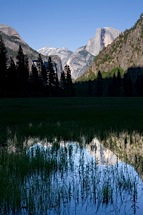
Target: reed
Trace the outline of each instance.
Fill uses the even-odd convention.
[[[137,201],[138,199],[137,194],[138,180],[136,175],[132,175],[127,164],[123,165],[123,164],[100,166],[96,160],[89,156],[86,150],[86,145],[82,146],[77,142],[73,143],[59,142],[56,140],[52,144],[47,142],[45,149],[44,145],[36,144],[25,150],[14,152],[9,152],[3,149],[0,152],[0,204],[1,214],[21,214],[25,212],[27,214],[38,214],[42,213],[49,214],[51,213],[58,214],[60,210],[60,214],[74,214],[79,213],[79,208],[83,207],[84,209],[90,205],[98,214],[103,208],[109,212],[113,210],[113,207],[125,209],[126,205],[132,204],[133,210],[137,210]]]

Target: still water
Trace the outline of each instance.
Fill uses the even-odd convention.
[[[131,136],[123,133],[117,136],[115,134],[104,140],[99,140],[96,136],[88,143],[83,135],[80,142],[72,141],[59,141],[55,138],[52,142],[47,141],[46,139],[42,140],[30,138],[23,143],[24,154],[20,154],[24,158],[24,163],[21,158],[21,168],[26,169],[22,171],[22,176],[14,173],[14,168],[11,174],[11,179],[19,177],[17,186],[20,188],[15,195],[12,195],[11,198],[2,197],[5,196],[0,192],[0,214],[6,214],[11,215],[15,214],[30,215],[34,214],[39,215],[90,215],[110,215],[114,214],[123,215],[130,215],[134,214],[139,215],[143,214],[143,198],[142,165],[141,158],[139,164],[137,164],[137,155],[141,156],[143,147],[142,144],[142,137],[135,136],[134,134]],[[9,156],[22,153],[11,143],[7,149]],[[25,168],[26,163],[28,166],[28,170]],[[18,196],[16,202],[14,196]]]

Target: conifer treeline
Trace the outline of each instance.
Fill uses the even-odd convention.
[[[66,65],[60,77],[58,77],[57,73],[54,69],[51,58],[50,56],[48,60],[47,65],[43,62],[40,54],[37,60],[37,64],[32,64],[31,70],[29,70],[29,64],[27,55],[24,55],[21,45],[19,45],[19,49],[16,58],[16,64],[11,57],[8,59],[7,51],[1,35],[0,36],[0,97],[16,97],[39,96],[73,96],[74,91],[73,90],[73,86],[71,78],[71,72],[69,66]]]
[[[99,71],[95,80],[91,81],[84,82],[78,83],[75,86],[76,95],[77,94],[81,96],[88,96],[107,97],[142,97],[143,95],[143,68],[141,67],[131,67],[121,76],[120,70],[119,68],[113,69],[116,71],[115,72],[112,77],[108,77],[104,78],[102,77],[102,73]]]
[[[116,69],[112,77],[103,78],[101,72],[99,71],[95,80],[91,81],[81,82],[72,84],[71,72],[70,67],[66,65],[63,72],[61,73],[59,78],[57,73],[54,69],[51,58],[50,56],[46,65],[42,59],[40,53],[36,62],[36,66],[34,62],[30,71],[29,67],[28,56],[24,55],[21,45],[19,48],[16,59],[16,64],[11,57],[8,60],[7,50],[0,34],[0,97],[21,97],[58,96],[109,96],[113,97],[118,96],[143,96],[143,68],[138,67],[134,67],[130,68],[121,76],[120,69]]]

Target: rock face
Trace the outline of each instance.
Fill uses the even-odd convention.
[[[75,80],[83,75],[85,72],[90,66],[92,64],[95,57],[101,50],[109,44],[111,44],[113,41],[120,33],[119,31],[113,28],[107,27],[103,28],[98,28],[96,31],[95,37],[94,38],[89,40],[87,44],[87,45],[84,46],[79,48],[74,52],[73,53],[67,49],[63,48],[46,48],[46,47],[39,50],[37,51],[40,53],[46,56],[53,55],[57,55],[61,58],[63,67],[64,67],[66,63],[68,65],[70,66],[72,79]]]
[[[56,55],[60,57],[62,62],[63,67],[64,67],[66,63],[72,54],[72,51],[71,51],[66,48],[47,48],[45,47],[40,49],[37,51],[43,55],[47,56],[52,55]]]
[[[5,25],[0,25],[0,31],[7,35],[7,36],[11,36],[11,37],[15,38],[15,40],[22,42],[26,44],[24,41],[16,31],[15,29],[9,26]]]
[[[92,63],[94,58],[94,56],[89,53],[86,49],[86,46],[84,46],[78,49],[72,54],[67,62],[67,66],[68,64],[71,70],[71,73],[72,79],[76,80],[78,78],[83,74]]]
[[[133,67],[142,67],[143,69],[143,16],[142,14],[133,27],[128,30],[127,30],[120,34],[118,38],[111,44],[104,49],[99,54],[95,59],[95,60],[90,68],[86,71],[85,76],[87,77],[91,72],[96,74],[99,70],[102,72],[106,72],[110,71],[114,68],[120,67],[124,69],[126,71],[128,68]]]
[[[50,55],[51,59],[51,60],[53,63],[53,67],[58,76],[58,80],[60,80],[61,74],[63,71],[62,66],[62,62],[60,57],[56,55]]]
[[[105,47],[110,44],[119,36],[120,33],[121,32],[113,28],[109,27],[105,27],[103,28],[97,28],[94,38],[90,39],[87,44],[86,49],[89,53],[95,56],[98,55],[101,50]]]
[[[16,57],[18,49],[19,49],[19,45],[21,45],[24,53],[28,56],[28,58],[32,60],[33,59],[38,57],[38,52],[37,52],[30,47],[29,46],[20,36],[17,32],[16,30],[9,26],[5,25],[0,25],[0,34],[2,35],[3,39],[3,40],[8,51],[8,54],[14,58]]]
[[[34,60],[38,59],[38,57],[39,53],[31,48],[21,37],[16,30],[9,26],[5,25],[0,25],[0,34],[1,34],[5,45],[8,52],[8,56],[11,56],[16,61],[17,52],[19,48],[19,45],[21,45],[24,53],[25,54],[28,56],[29,62],[29,68],[31,68],[32,62]],[[56,55],[52,55],[54,54],[50,53],[51,59],[53,63],[54,68],[57,73],[59,78],[62,71],[62,66],[61,59]],[[48,61],[48,57],[44,56],[42,56],[43,61],[47,62]]]
[[[72,78],[75,80],[83,75],[87,69],[88,68],[89,68],[95,58],[96,54],[97,56],[101,50],[105,47],[110,44],[119,36],[120,32],[117,30],[113,28],[109,27],[104,27],[106,28],[98,28],[96,31],[95,37],[94,38],[89,40],[86,46],[84,46],[78,49],[72,54],[67,62],[71,69]]]

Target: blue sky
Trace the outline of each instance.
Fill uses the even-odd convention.
[[[86,44],[89,39],[95,35],[96,28],[101,27],[113,27],[121,31],[123,31],[133,26],[143,11],[143,0],[22,0],[0,0],[0,24],[5,24],[10,26],[16,29],[21,36],[30,46],[36,50],[46,46],[49,47],[65,47],[73,51],[81,46]]]

